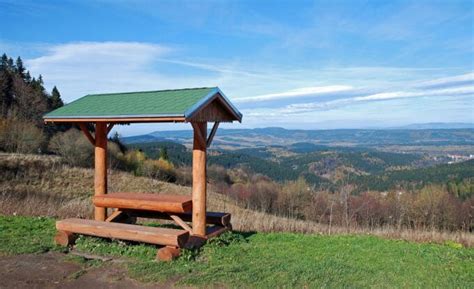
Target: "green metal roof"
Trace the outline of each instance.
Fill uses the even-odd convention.
[[[104,118],[111,117],[115,118],[126,117],[187,117],[192,114],[217,94],[219,94],[240,119],[242,114],[237,110],[217,87],[207,87],[203,88],[191,88],[171,90],[150,91],[138,92],[95,94],[87,95],[51,112],[42,117],[46,119],[63,118]]]

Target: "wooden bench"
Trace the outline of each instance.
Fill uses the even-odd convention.
[[[55,238],[56,243],[66,246],[72,243],[74,239],[73,234],[80,234],[108,238],[114,238],[124,240],[141,242],[158,245],[162,245],[174,247],[183,247],[186,243],[190,234],[184,230],[133,225],[128,224],[108,222],[72,218],[55,222],[58,232]]]
[[[93,197],[93,202],[96,207],[100,207],[135,210],[140,210],[160,212],[171,213],[184,213],[192,211],[192,200],[191,196],[177,195],[152,194],[146,193],[111,193],[109,194],[101,195]]]

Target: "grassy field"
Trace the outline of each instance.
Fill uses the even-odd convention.
[[[0,215],[46,216],[54,218],[67,218],[71,217],[92,218],[93,209],[91,198],[93,188],[94,170],[86,168],[70,167],[61,162],[61,158],[50,156],[41,155],[7,154],[0,153]],[[435,242],[443,244],[447,241],[451,241],[463,244],[470,247],[474,246],[474,234],[468,232],[430,231],[399,229],[390,227],[373,229],[336,227],[309,221],[282,217],[248,209],[241,207],[228,197],[214,192],[212,186],[209,187],[207,200],[208,210],[232,213],[232,228],[241,231],[276,232],[292,232],[318,234],[337,234],[356,233],[361,234],[368,233],[386,238],[406,240],[420,242]],[[191,194],[191,188],[163,182],[149,178],[135,176],[129,173],[115,170],[109,170],[109,192],[151,192],[173,194]]]
[[[459,244],[450,242],[443,245],[413,243],[404,241],[386,240],[374,236],[354,235],[325,236],[288,233],[228,233],[214,240],[198,251],[185,251],[178,260],[168,263],[161,263],[154,261],[157,247],[119,242],[112,242],[96,238],[84,237],[79,238],[74,250],[92,254],[122,258],[130,276],[144,282],[168,282],[173,279],[176,285],[207,287],[298,288],[333,287],[378,288],[474,288],[474,249],[464,248]],[[6,255],[30,253],[41,253],[51,250],[65,250],[52,244],[54,232],[54,218],[0,216],[0,254]]]

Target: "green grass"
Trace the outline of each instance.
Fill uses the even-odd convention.
[[[445,245],[423,244],[381,239],[376,237],[359,235],[337,236],[326,236],[283,233],[256,234],[228,233],[202,247],[200,251],[185,251],[178,260],[167,263],[153,261],[156,253],[156,247],[88,237],[82,237],[77,240],[76,250],[102,255],[122,257],[127,259],[125,263],[131,276],[142,281],[158,281],[177,280],[178,285],[188,285],[200,287],[221,286],[251,288],[316,288],[320,287],[385,288],[474,288],[474,250],[451,243]],[[54,231],[53,220],[42,218],[10,217],[0,217],[0,252],[11,254],[41,252],[55,248],[51,241]],[[17,238],[28,234],[28,238]]]
[[[9,255],[14,254],[37,253],[46,252],[55,249],[59,249],[54,244],[53,240],[55,232],[54,220],[50,218],[38,217],[8,216],[0,216],[0,253]]]

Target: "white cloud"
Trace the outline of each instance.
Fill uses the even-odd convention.
[[[151,60],[155,57],[161,56],[167,53],[170,49],[161,45],[133,42],[79,42],[52,46],[49,50],[48,55],[39,57],[31,60],[28,63],[32,70],[46,66],[60,65],[62,67],[70,65],[79,66],[95,64],[100,65],[111,65],[116,66],[127,65],[123,68],[137,68],[145,62]],[[94,68],[103,68],[99,66]]]
[[[447,86],[455,84],[472,82],[473,84],[474,82],[474,72],[472,72],[466,74],[448,77],[441,78],[433,80],[423,82],[418,85],[421,87],[432,87]]]
[[[474,94],[474,86],[464,86],[460,87],[452,88],[421,91],[407,91],[387,92],[374,94],[366,96],[358,97],[353,98],[353,101],[361,101],[382,100],[402,98],[419,97],[441,96],[452,95],[452,96],[470,94]]]
[[[133,42],[79,42],[49,46],[44,56],[25,60],[32,75],[43,74],[46,86],[51,89],[53,85],[57,85],[60,90],[65,101],[69,102],[89,93],[164,89],[176,87],[202,86],[207,83],[204,77],[198,75],[186,78],[168,75],[156,70],[154,66],[157,60],[170,54],[173,50],[167,46],[147,43]]]
[[[460,86],[460,87],[436,89],[405,91],[390,91],[377,93],[368,95],[317,102],[303,103],[291,104],[278,109],[273,109],[273,114],[286,115],[291,115],[315,111],[332,110],[354,104],[367,102],[384,101],[397,99],[416,98],[433,97],[446,96],[453,97],[469,95],[474,95],[474,86]],[[261,110],[254,110],[251,115],[256,117],[263,113]]]
[[[353,87],[348,85],[333,85],[329,86],[322,86],[306,87],[295,89],[290,90],[278,93],[267,94],[248,97],[239,98],[234,101],[238,102],[245,102],[266,101],[298,97],[319,95],[324,94],[328,94],[353,90]]]

